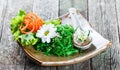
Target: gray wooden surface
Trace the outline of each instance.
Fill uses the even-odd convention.
[[[5,46],[0,46],[0,70],[120,70],[120,57],[119,53],[120,49],[120,40],[119,42],[120,36],[120,0],[0,0],[0,44],[2,44]],[[23,52],[21,48],[19,48],[19,45],[14,41],[12,36],[10,32],[10,26],[9,24],[12,17],[14,17],[19,10],[20,9],[22,9],[28,12],[30,12],[32,11],[36,13],[43,18],[47,20],[52,18],[56,18],[66,13],[70,7],[74,7],[80,10],[81,12],[93,26],[94,30],[95,29],[106,38],[112,41],[112,43],[113,43],[111,47],[103,53],[98,55],[97,56],[86,61],[85,62],[67,66],[53,67],[47,67],[39,66],[27,58],[25,54]]]

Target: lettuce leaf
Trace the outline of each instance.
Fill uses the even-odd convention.
[[[51,24],[58,25],[62,22],[61,21],[60,19],[52,19],[48,21],[43,22],[46,24]]]
[[[20,36],[19,36],[21,44],[23,45],[21,46],[30,46],[35,45],[38,41],[37,37],[36,39],[33,33],[28,33],[30,34],[24,34]]]
[[[17,37],[19,37],[21,33],[19,29],[19,28],[21,24],[22,22],[23,24],[24,16],[26,15],[25,11],[21,10],[20,10],[18,14],[12,19],[10,23],[11,29],[11,31],[14,37],[14,38],[16,42],[19,38]]]

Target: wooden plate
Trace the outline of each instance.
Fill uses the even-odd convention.
[[[77,63],[82,62],[91,58],[97,55],[98,54],[99,54],[108,48],[109,48],[109,47],[111,44],[111,42],[103,37],[93,29],[92,28],[88,21],[81,15],[79,11],[78,10],[77,15],[79,15],[79,19],[82,23],[83,25],[82,27],[86,28],[90,28],[92,31],[92,36],[93,40],[92,44],[93,43],[91,47],[88,49],[83,51],[85,52],[82,54],[77,53],[77,54],[72,55],[68,57],[63,57],[51,56],[47,56],[42,53],[43,52],[37,51],[32,47],[23,47],[21,46],[22,48],[29,58],[40,65],[45,66],[59,66],[73,64]],[[62,24],[66,23],[71,24],[71,22],[72,22],[70,17],[69,14],[69,13],[66,14],[60,17],[60,18],[62,22]]]

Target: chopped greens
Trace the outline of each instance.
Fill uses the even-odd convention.
[[[74,34],[74,28],[73,30],[72,26],[68,25],[58,25],[57,27],[57,31],[59,34],[59,36],[54,38],[54,40],[53,38],[51,43],[44,43],[40,42],[38,43],[34,46],[36,50],[42,51],[43,52],[48,55],[53,54],[53,55],[62,56],[68,56],[74,54],[78,52],[78,49],[75,49],[73,45],[72,38],[73,32]]]

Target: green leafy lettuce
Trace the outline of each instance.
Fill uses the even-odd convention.
[[[46,24],[51,24],[58,25],[62,22],[61,21],[60,19],[52,19],[48,21],[43,22]]]
[[[12,33],[14,37],[15,41],[17,41],[18,40],[21,33],[19,29],[19,28],[21,24],[22,23],[23,23],[24,16],[26,15],[25,11],[21,10],[20,10],[18,14],[11,20],[10,24]]]
[[[38,41],[38,39],[34,37],[36,36],[32,33],[27,33],[29,34],[24,34],[20,36],[19,36],[21,44],[23,45],[21,46],[31,46],[35,45]]]

